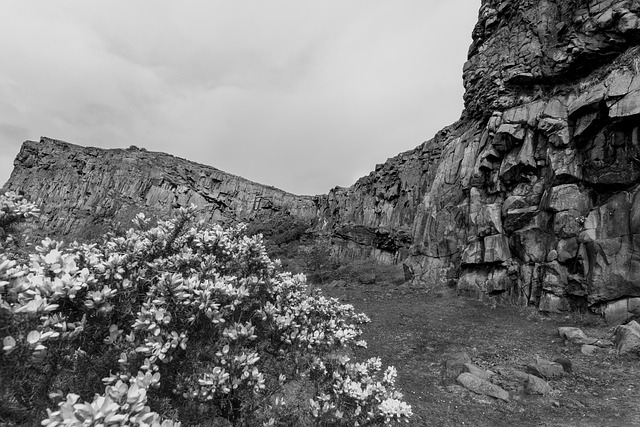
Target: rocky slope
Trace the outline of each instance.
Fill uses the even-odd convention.
[[[406,276],[418,283],[454,285],[460,294],[537,306],[542,310],[558,312],[588,306],[616,323],[640,314],[640,211],[640,153],[638,121],[640,114],[640,2],[627,0],[513,1],[483,0],[463,76],[465,87],[465,109],[460,120],[418,147],[388,160],[348,189],[338,188],[316,198],[298,197],[174,157],[135,150],[109,150],[85,149],[49,140],[25,143],[7,187],[28,192],[47,204],[49,225],[66,233],[105,215],[118,219],[140,205],[154,212],[165,213],[177,204],[195,203],[206,207],[210,219],[242,219],[263,208],[284,210],[294,215],[317,219],[317,228],[333,234],[336,251],[344,258],[374,257],[383,262],[404,263]]]

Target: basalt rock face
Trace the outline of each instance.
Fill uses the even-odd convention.
[[[574,82],[579,78],[588,77],[598,66],[609,63],[630,47],[637,44],[640,23],[638,15],[640,2],[631,0],[483,0],[479,15],[479,20],[473,31],[473,42],[469,51],[469,60],[465,65],[463,75],[466,90],[465,97],[467,112],[475,116],[485,116],[493,110],[501,110],[518,105],[527,99],[537,98],[540,92],[553,91],[557,85]]]
[[[114,225],[129,226],[134,215],[141,211],[159,218],[169,217],[174,209],[180,206],[197,205],[202,219],[228,224],[246,220],[258,214],[266,216],[273,212],[287,212],[298,217],[311,219],[316,217],[316,205],[313,197],[297,196],[226,173],[219,170],[162,153],[149,152],[135,147],[126,150],[83,147],[43,137],[40,141],[26,141],[15,159],[14,170],[4,189],[22,191],[41,206],[43,210],[38,227],[51,235],[68,239],[98,236]]]
[[[364,252],[386,261],[403,262],[408,278],[427,284],[455,284],[459,294],[537,306],[542,310],[558,312],[587,306],[618,322],[640,314],[640,104],[640,1],[483,1],[464,73],[466,107],[461,120],[414,150],[391,159],[348,189],[335,189],[320,201],[321,213],[337,233],[345,256]]]

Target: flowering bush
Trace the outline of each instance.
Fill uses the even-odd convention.
[[[181,209],[175,219],[152,225],[142,213],[134,219],[135,226],[123,236],[108,235],[103,244],[64,244],[45,238],[26,263],[19,263],[8,254],[0,255],[0,382],[5,387],[0,394],[8,409],[0,417],[14,419],[26,409],[45,417],[43,426],[176,426],[218,417],[243,425],[306,425],[322,424],[345,425],[386,424],[409,419],[411,409],[394,389],[395,371],[392,367],[382,372],[379,359],[353,364],[339,352],[364,343],[358,340],[367,318],[351,307],[306,288],[305,277],[283,272],[267,256],[260,236],[246,237],[243,226],[227,229],[194,221],[194,209]],[[44,409],[58,401],[57,410]]]
[[[9,191],[0,195],[0,249],[6,250],[14,242],[14,238],[11,234],[15,225],[26,219],[35,217],[39,215],[39,210],[34,204],[29,202],[21,195],[13,191]]]

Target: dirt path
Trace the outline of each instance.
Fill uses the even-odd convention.
[[[380,355],[384,364],[394,365],[398,370],[398,384],[415,413],[411,425],[424,426],[640,426],[640,359],[636,356],[617,357],[612,350],[604,350],[593,356],[583,356],[578,345],[565,344],[556,332],[559,326],[579,326],[588,336],[607,339],[613,329],[593,317],[581,315],[561,316],[544,316],[530,308],[498,306],[494,308],[483,302],[457,297],[448,290],[430,291],[400,286],[395,288],[378,285],[349,285],[345,287],[323,289],[328,295],[341,298],[369,316],[373,320],[366,328],[364,339],[368,341],[368,349],[356,352],[357,359]],[[512,394],[508,403],[467,391],[456,384],[457,373],[446,370],[444,366],[447,356],[459,352],[467,352],[474,364],[487,370],[506,364],[523,370],[538,357],[551,360],[564,356],[573,362],[573,371],[559,379],[549,381],[553,391],[544,396],[531,396],[518,391],[518,384],[503,384]]]

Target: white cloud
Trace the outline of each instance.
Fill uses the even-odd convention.
[[[164,151],[296,193],[322,193],[337,185],[346,186],[387,158],[429,139],[436,131],[457,119],[462,109],[462,68],[480,0],[431,1],[333,0],[301,2],[297,0],[251,1],[123,1],[95,2],[61,0],[54,2],[21,0],[4,2],[0,8],[0,51],[3,57],[0,77],[0,183],[8,179],[11,163],[23,139],[36,139],[43,135],[85,145],[112,147],[141,146],[154,151]]]

